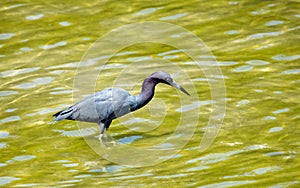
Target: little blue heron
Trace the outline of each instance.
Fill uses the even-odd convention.
[[[180,90],[186,94],[190,95],[186,90],[175,82],[174,82],[169,73],[161,71],[152,74],[143,81],[141,93],[136,96],[132,96],[126,91],[120,88],[108,88],[96,93],[92,96],[88,97],[74,105],[53,115],[55,117],[55,121],[59,121],[65,119],[71,120],[75,120],[87,122],[92,122],[97,123],[100,127],[100,135],[99,139],[101,140],[104,133],[109,127],[112,121],[113,120],[124,115],[139,109],[146,105],[153,97],[154,95],[155,86],[159,83],[163,83],[174,87]]]

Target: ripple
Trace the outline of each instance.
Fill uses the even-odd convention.
[[[247,38],[250,40],[257,39],[259,39],[267,37],[276,36],[280,35],[284,33],[283,31],[278,31],[276,32],[271,32],[259,33],[251,35]]]
[[[68,172],[73,173],[80,172],[78,170],[70,169],[72,170],[68,170]]]
[[[249,103],[251,101],[247,100],[243,100],[239,101],[236,105],[238,107]]]
[[[166,156],[161,156],[158,158],[163,159],[172,159],[179,158],[183,156],[182,154],[176,154],[174,155],[173,153],[172,155]]]
[[[265,120],[276,120],[277,118],[273,116],[266,116],[262,119]]]
[[[174,178],[183,177],[188,176],[188,174],[184,174],[183,173],[179,174],[173,174],[171,175],[157,176],[153,178],[158,179],[168,179],[171,178],[169,179]]]
[[[195,78],[190,80],[194,82],[196,81],[200,81],[203,82],[201,81],[207,82],[211,79],[205,78]]]
[[[238,64],[238,62],[232,61],[227,61],[219,62],[218,60],[217,64],[220,66],[230,66]]]
[[[91,176],[91,174],[84,174],[80,175],[74,176],[74,178],[86,178]]]
[[[231,1],[227,3],[230,5],[238,5],[240,3],[237,1]]]
[[[0,78],[3,77],[10,77],[22,74],[33,72],[41,69],[39,68],[41,67],[36,67],[32,68],[28,68],[20,69],[12,70],[1,72],[0,73]]]
[[[163,21],[168,20],[172,20],[177,19],[183,17],[187,15],[186,13],[182,13],[180,14],[176,14],[174,15],[161,18],[159,19],[161,20],[165,20]]]
[[[274,46],[274,44],[273,43],[269,43],[269,44],[259,46],[258,44],[258,47],[255,48],[255,50],[260,50],[268,48]]]
[[[288,70],[281,72],[281,74],[286,75],[299,74],[300,73],[300,69],[292,69]]]
[[[258,66],[270,64],[269,62],[260,60],[249,60],[251,61],[248,61],[245,63],[253,66]]]
[[[25,6],[27,4],[14,4],[16,5],[12,5],[5,8],[5,9],[9,10],[8,9],[18,8],[17,7]]]
[[[77,62],[68,63],[61,65],[49,66],[51,67],[45,68],[48,69],[54,69],[69,68],[86,67],[94,65],[100,60],[109,58],[111,56],[102,56],[92,59],[90,59],[85,61]],[[126,66],[122,64],[118,64],[114,65],[112,64],[110,65],[109,63],[108,65],[104,65],[99,67],[97,67],[97,69],[101,69],[104,68],[104,69],[109,66],[121,66],[123,67]],[[120,67],[118,67],[120,68],[122,67]]]
[[[300,58],[300,55],[289,56],[285,55],[275,55],[277,56],[273,56],[272,59],[274,60],[283,61],[281,60],[287,61],[296,60]]]
[[[173,38],[178,38],[182,35],[180,34],[174,34],[170,36]]]
[[[136,51],[126,51],[124,52],[120,52],[113,55],[113,57],[126,56],[127,55],[138,54],[138,52]]]
[[[284,21],[277,20],[273,20],[268,22],[264,25],[267,26],[274,26],[279,25],[284,23]]]
[[[13,159],[6,161],[9,163],[16,161],[26,161],[36,158],[36,156],[34,155],[22,155],[24,156],[19,156],[13,158]]]
[[[6,40],[11,38],[16,35],[13,33],[3,33],[1,34],[0,35],[0,40]]]
[[[87,172],[96,172],[94,173],[103,172],[116,172],[124,168],[123,166],[114,165],[110,166],[104,167],[100,169],[92,169]]]
[[[7,166],[7,164],[5,163],[0,163],[0,167]]]
[[[2,176],[4,177],[0,177],[0,186],[8,184],[15,180],[19,180],[20,178],[13,177],[7,176]]]
[[[56,71],[51,71],[50,74],[59,75],[63,74],[67,72],[66,70],[54,70]]]
[[[207,100],[205,101],[200,101],[194,102],[191,104],[185,105],[177,109],[176,108],[176,112],[185,112],[193,110],[198,108],[202,106],[212,104],[212,101],[211,100]]]
[[[43,109],[39,109],[37,112],[28,114],[26,115],[30,117],[37,115],[43,115],[53,113],[58,111],[58,108],[41,108]]]
[[[175,59],[180,57],[177,55],[168,55],[170,56],[165,56],[162,58],[167,59]]]
[[[62,26],[70,26],[72,24],[70,22],[65,21],[58,23]]]
[[[208,169],[211,167],[207,166],[200,165],[195,167],[193,167],[186,170],[190,172],[191,171],[199,171]]]
[[[113,63],[115,64],[106,64],[96,68],[102,70],[115,69],[120,69],[126,67],[126,65],[117,63]]]
[[[19,49],[22,51],[26,51],[24,52],[32,51],[33,49],[34,48],[27,47],[23,47]]]
[[[277,151],[275,152],[269,152],[264,155],[269,156],[273,157],[271,156],[277,156],[285,154],[285,153],[281,151]]]
[[[48,187],[46,185],[34,183],[28,183],[26,184],[19,184],[14,187]]]
[[[83,37],[82,40],[87,41],[92,39],[88,37]]]
[[[54,69],[69,68],[74,68],[78,67],[79,63],[80,62],[71,62],[73,63],[68,63],[60,65],[52,66],[51,66],[45,69]]]
[[[142,118],[132,118],[126,121],[122,122],[122,124],[126,125],[130,125],[138,123],[156,124],[155,125],[159,124],[159,123],[158,121],[150,120],[152,119]]]
[[[62,164],[62,166],[67,167],[76,167],[80,164],[76,163],[68,163],[66,164]]]
[[[0,120],[0,124],[6,123],[16,121],[18,121],[22,119],[18,116],[11,116]]]
[[[253,180],[246,180],[242,181],[229,181],[218,183],[202,186],[200,187],[203,188],[219,188],[234,187],[246,184],[254,183],[257,181]]]
[[[111,179],[115,179],[114,180],[116,179],[118,180],[131,179],[135,179],[141,177],[149,177],[154,175],[150,173],[146,173],[144,174],[130,175],[117,176],[117,177]]]
[[[231,35],[232,35],[240,33],[240,31],[238,30],[228,30],[230,31],[225,31],[224,34]]]
[[[32,113],[26,115],[31,117],[32,116],[39,115],[43,115],[56,112],[65,108],[69,107],[69,105],[65,104],[63,105],[58,106],[60,107],[52,108],[44,108],[38,109],[36,112]]]
[[[171,178],[169,179],[173,178],[184,177],[189,175],[187,174],[173,174],[171,175],[157,176],[153,177],[156,179],[168,179]]]
[[[261,144],[257,145],[252,145],[248,147],[247,146],[247,150],[253,151],[254,150],[259,150],[263,149],[270,148],[268,145],[264,144]]]
[[[270,133],[282,131],[284,129],[281,127],[275,127],[271,128],[268,132]]]
[[[75,184],[72,183],[75,183],[82,182],[82,180],[76,179],[72,179],[70,180],[60,181],[56,183],[60,184],[64,184],[59,187],[76,187]]]
[[[58,132],[60,133],[64,136],[71,137],[80,137],[93,135],[97,133],[98,132],[97,128],[91,127],[92,128],[88,128],[77,130],[72,130],[68,131],[62,130],[53,130],[54,132]]]
[[[260,15],[265,14],[269,12],[269,10],[261,9],[262,10],[252,11],[251,14],[254,15]]]
[[[199,58],[204,59],[210,60],[208,59],[215,61],[216,57],[217,56],[211,55],[200,55]]]
[[[135,57],[127,58],[128,61],[135,62],[147,60],[152,60],[153,58],[149,56],[141,56],[139,57]]]
[[[53,162],[54,163],[68,163],[73,161],[67,160],[58,160]]]
[[[37,20],[45,16],[43,15],[45,14],[39,14],[35,15],[30,15],[25,18],[28,20]]]
[[[50,92],[50,94],[56,95],[69,94],[73,92],[73,90],[64,90],[60,91]]]
[[[1,97],[13,95],[18,94],[18,92],[14,91],[9,91],[11,90],[7,91],[0,91],[0,95]]]
[[[233,155],[238,154],[243,152],[245,150],[236,150],[234,151],[230,151],[225,153],[221,153],[209,154],[205,156],[189,160],[189,161],[186,162],[189,163],[194,163],[200,161],[201,161],[201,164],[206,164],[204,165],[211,164],[212,164],[226,160],[227,160],[227,158]]]
[[[253,90],[258,93],[261,93],[265,91],[263,90],[257,89]]]
[[[245,65],[238,67],[234,69],[233,68],[233,72],[245,72],[249,71],[253,69],[253,66],[248,65]]]
[[[7,138],[9,136],[9,132],[4,131],[0,131],[0,139]]]
[[[40,46],[40,48],[46,50],[46,49],[50,49],[58,47],[64,46],[68,43],[66,41],[62,41],[54,44],[44,45]]]
[[[162,9],[162,7],[157,7],[159,8],[147,8],[140,11],[136,13],[137,16],[146,15],[154,12],[160,9]]]
[[[175,145],[172,143],[161,143],[163,144],[155,145],[155,148],[165,150],[171,150],[175,148]]]
[[[17,85],[16,87],[15,85],[15,88],[20,89],[27,89],[34,88],[40,85],[43,85],[51,83],[54,79],[53,77],[43,77],[41,78],[37,78],[33,80],[30,82],[25,83]]]
[[[124,137],[118,140],[118,142],[119,142],[123,144],[129,144],[138,139],[142,138],[142,136],[131,136],[127,137]]]
[[[180,50],[169,50],[171,51],[164,52],[157,54],[159,56],[163,56],[171,54],[183,52]]]
[[[282,168],[280,168],[276,166],[271,166],[273,167],[258,168],[252,171],[254,174],[259,175],[265,174],[269,172],[272,172],[280,170]]]
[[[4,143],[0,143],[0,149],[6,148],[7,144],[8,143],[2,142]]]
[[[286,112],[290,111],[289,110],[289,108],[284,108],[282,109],[276,110],[271,113],[276,114],[278,114]]]

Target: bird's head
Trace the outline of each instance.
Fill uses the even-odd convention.
[[[154,73],[149,77],[155,78],[159,81],[158,82],[166,84],[174,87],[180,90],[184,93],[190,96],[190,94],[182,87],[174,81],[169,73],[163,71],[159,71]]]

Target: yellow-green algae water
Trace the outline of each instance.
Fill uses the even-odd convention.
[[[298,1],[161,1],[25,1],[9,1],[5,0],[0,3],[0,69],[1,85],[0,98],[1,102],[0,127],[0,185],[6,187],[247,187],[268,187],[272,188],[291,187],[300,187],[300,128],[300,63],[299,26],[300,20],[299,5]],[[148,58],[151,66],[145,66],[145,72],[160,67],[160,63],[152,59],[165,59],[179,65],[185,72],[193,75],[192,80],[196,88],[199,102],[199,118],[197,128],[189,142],[177,153],[164,162],[150,166],[134,168],[111,162],[96,154],[86,143],[78,129],[76,122],[66,121],[53,124],[52,114],[72,104],[73,83],[78,64],[88,49],[98,38],[123,25],[146,21],[160,21],[175,24],[183,27],[202,39],[211,50],[223,73],[226,89],[226,113],[221,130],[213,144],[202,153],[199,149],[199,143],[203,136],[211,111],[211,100],[210,89],[203,73],[193,74],[195,67],[187,63],[192,60],[172,47],[161,44],[137,44],[121,50],[119,55],[110,59],[108,68],[102,70],[103,79],[96,84],[96,89],[100,90],[111,86],[121,70],[137,60]],[[159,85],[154,100],[151,104],[154,109],[162,103],[167,107],[167,114],[160,126],[156,127],[157,119],[149,119],[148,109],[136,111],[132,120],[141,125],[130,130],[116,119],[108,132],[121,143],[138,147],[152,145],[165,138],[175,130],[178,121],[179,93],[167,86]],[[136,94],[140,89],[142,80],[132,80],[128,77],[128,82],[134,86],[131,93]],[[142,70],[131,72],[132,78],[136,75],[147,76]],[[143,132],[138,130],[148,126],[149,130]],[[175,80],[181,84],[185,81]]]

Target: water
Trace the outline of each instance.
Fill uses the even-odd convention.
[[[0,185],[7,187],[108,187],[112,186],[205,187],[299,187],[299,146],[299,118],[299,89],[300,84],[299,49],[299,4],[295,1],[191,1],[158,1],[150,2],[103,1],[95,2],[25,1],[19,2],[1,1],[0,60],[2,65],[0,69],[1,85],[0,98],[1,102],[0,127]],[[87,136],[96,142],[96,138],[88,135],[97,135],[99,129],[89,124],[79,132],[76,122],[66,121],[53,124],[52,114],[72,104],[72,97],[74,76],[78,74],[77,67],[88,48],[100,37],[121,25],[145,21],[161,21],[179,25],[200,37],[211,50],[222,70],[226,88],[226,115],[216,140],[206,151],[200,152],[199,143],[203,136],[212,108],[212,104],[208,80],[202,72],[196,71],[192,59],[173,47],[161,44],[146,43],[133,45],[121,50],[103,67],[86,66],[79,69],[79,73],[102,69],[101,75],[96,85],[96,91],[114,85],[128,89],[133,94],[138,94],[143,78],[153,71],[164,68],[170,70],[176,81],[191,90],[190,82],[170,66],[170,62],[177,65],[189,75],[196,88],[198,99],[182,107],[180,100],[191,100],[167,86],[159,85],[154,99],[145,109],[136,112],[131,116],[113,122],[109,132],[120,144],[136,147],[145,147],[159,144],[174,132],[180,119],[180,112],[199,113],[199,120],[195,131],[187,144],[177,154],[162,156],[166,161],[158,164],[137,168],[125,166],[109,161],[98,155],[87,145],[81,135]],[[159,146],[165,149],[173,147],[169,144]],[[179,40],[183,36],[179,34],[172,36]],[[119,77],[123,73],[129,77]],[[131,71],[127,68],[137,67]]]

